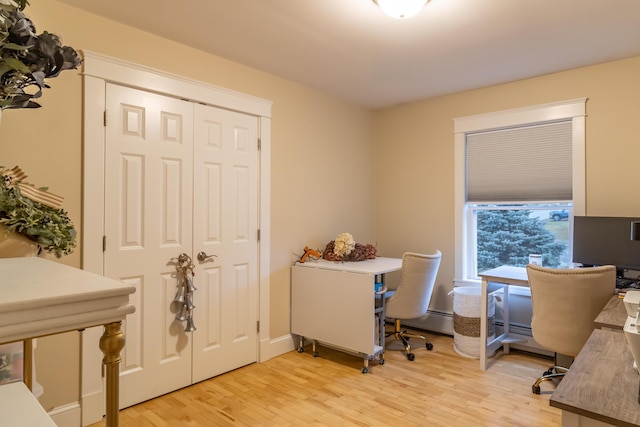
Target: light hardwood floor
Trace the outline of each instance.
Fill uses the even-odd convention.
[[[553,384],[543,383],[541,396],[532,394],[531,386],[535,380],[551,363],[551,359],[513,350],[510,354],[493,357],[488,371],[480,371],[478,360],[460,357],[453,349],[453,337],[429,334],[435,348],[429,352],[422,346],[415,350],[415,360],[410,362],[398,351],[386,351],[384,365],[370,364],[369,374],[361,374],[362,358],[319,346],[319,357],[313,358],[310,345],[302,353],[292,351],[263,363],[250,365],[121,411],[120,427],[174,426],[187,427],[236,426],[454,426],[506,426],[556,427],[561,425],[561,411],[549,406],[549,398],[554,388]],[[104,426],[104,421],[91,426]]]

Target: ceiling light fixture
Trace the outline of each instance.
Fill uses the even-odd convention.
[[[398,19],[404,19],[409,18],[417,14],[426,4],[430,0],[373,0],[383,11],[383,12],[392,17]]]

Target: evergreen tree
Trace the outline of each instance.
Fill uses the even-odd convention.
[[[507,265],[524,267],[528,262],[529,254],[543,254],[543,265],[556,268],[560,263],[560,256],[567,247],[565,243],[555,241],[555,235],[545,228],[543,222],[538,218],[530,216],[531,210],[488,210],[477,212],[477,271],[482,272],[503,265]]]

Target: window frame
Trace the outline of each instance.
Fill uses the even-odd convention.
[[[480,283],[478,279],[472,276],[474,272],[469,259],[473,251],[469,235],[469,214],[466,199],[466,142],[467,134],[471,133],[546,123],[563,120],[572,120],[572,167],[573,215],[584,215],[586,207],[585,162],[585,127],[586,105],[587,98],[577,99],[477,115],[458,118],[454,119],[454,149],[455,165],[454,169],[455,179],[454,189],[455,205],[455,272],[454,281],[455,285],[474,284]]]

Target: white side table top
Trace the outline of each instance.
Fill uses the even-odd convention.
[[[0,424],[4,427],[56,427],[56,425],[36,399],[22,382],[15,382],[0,386]]]
[[[135,312],[135,307],[129,304],[129,295],[135,292],[135,287],[92,273],[42,258],[32,257],[0,259],[0,338],[0,343],[47,335],[124,320],[126,315]]]
[[[296,263],[295,266],[298,267],[317,268],[335,270],[355,273],[376,274],[381,274],[400,270],[402,266],[402,258],[394,258],[376,257],[375,259],[355,262],[343,262],[331,261],[323,259],[307,261],[303,263]]]

